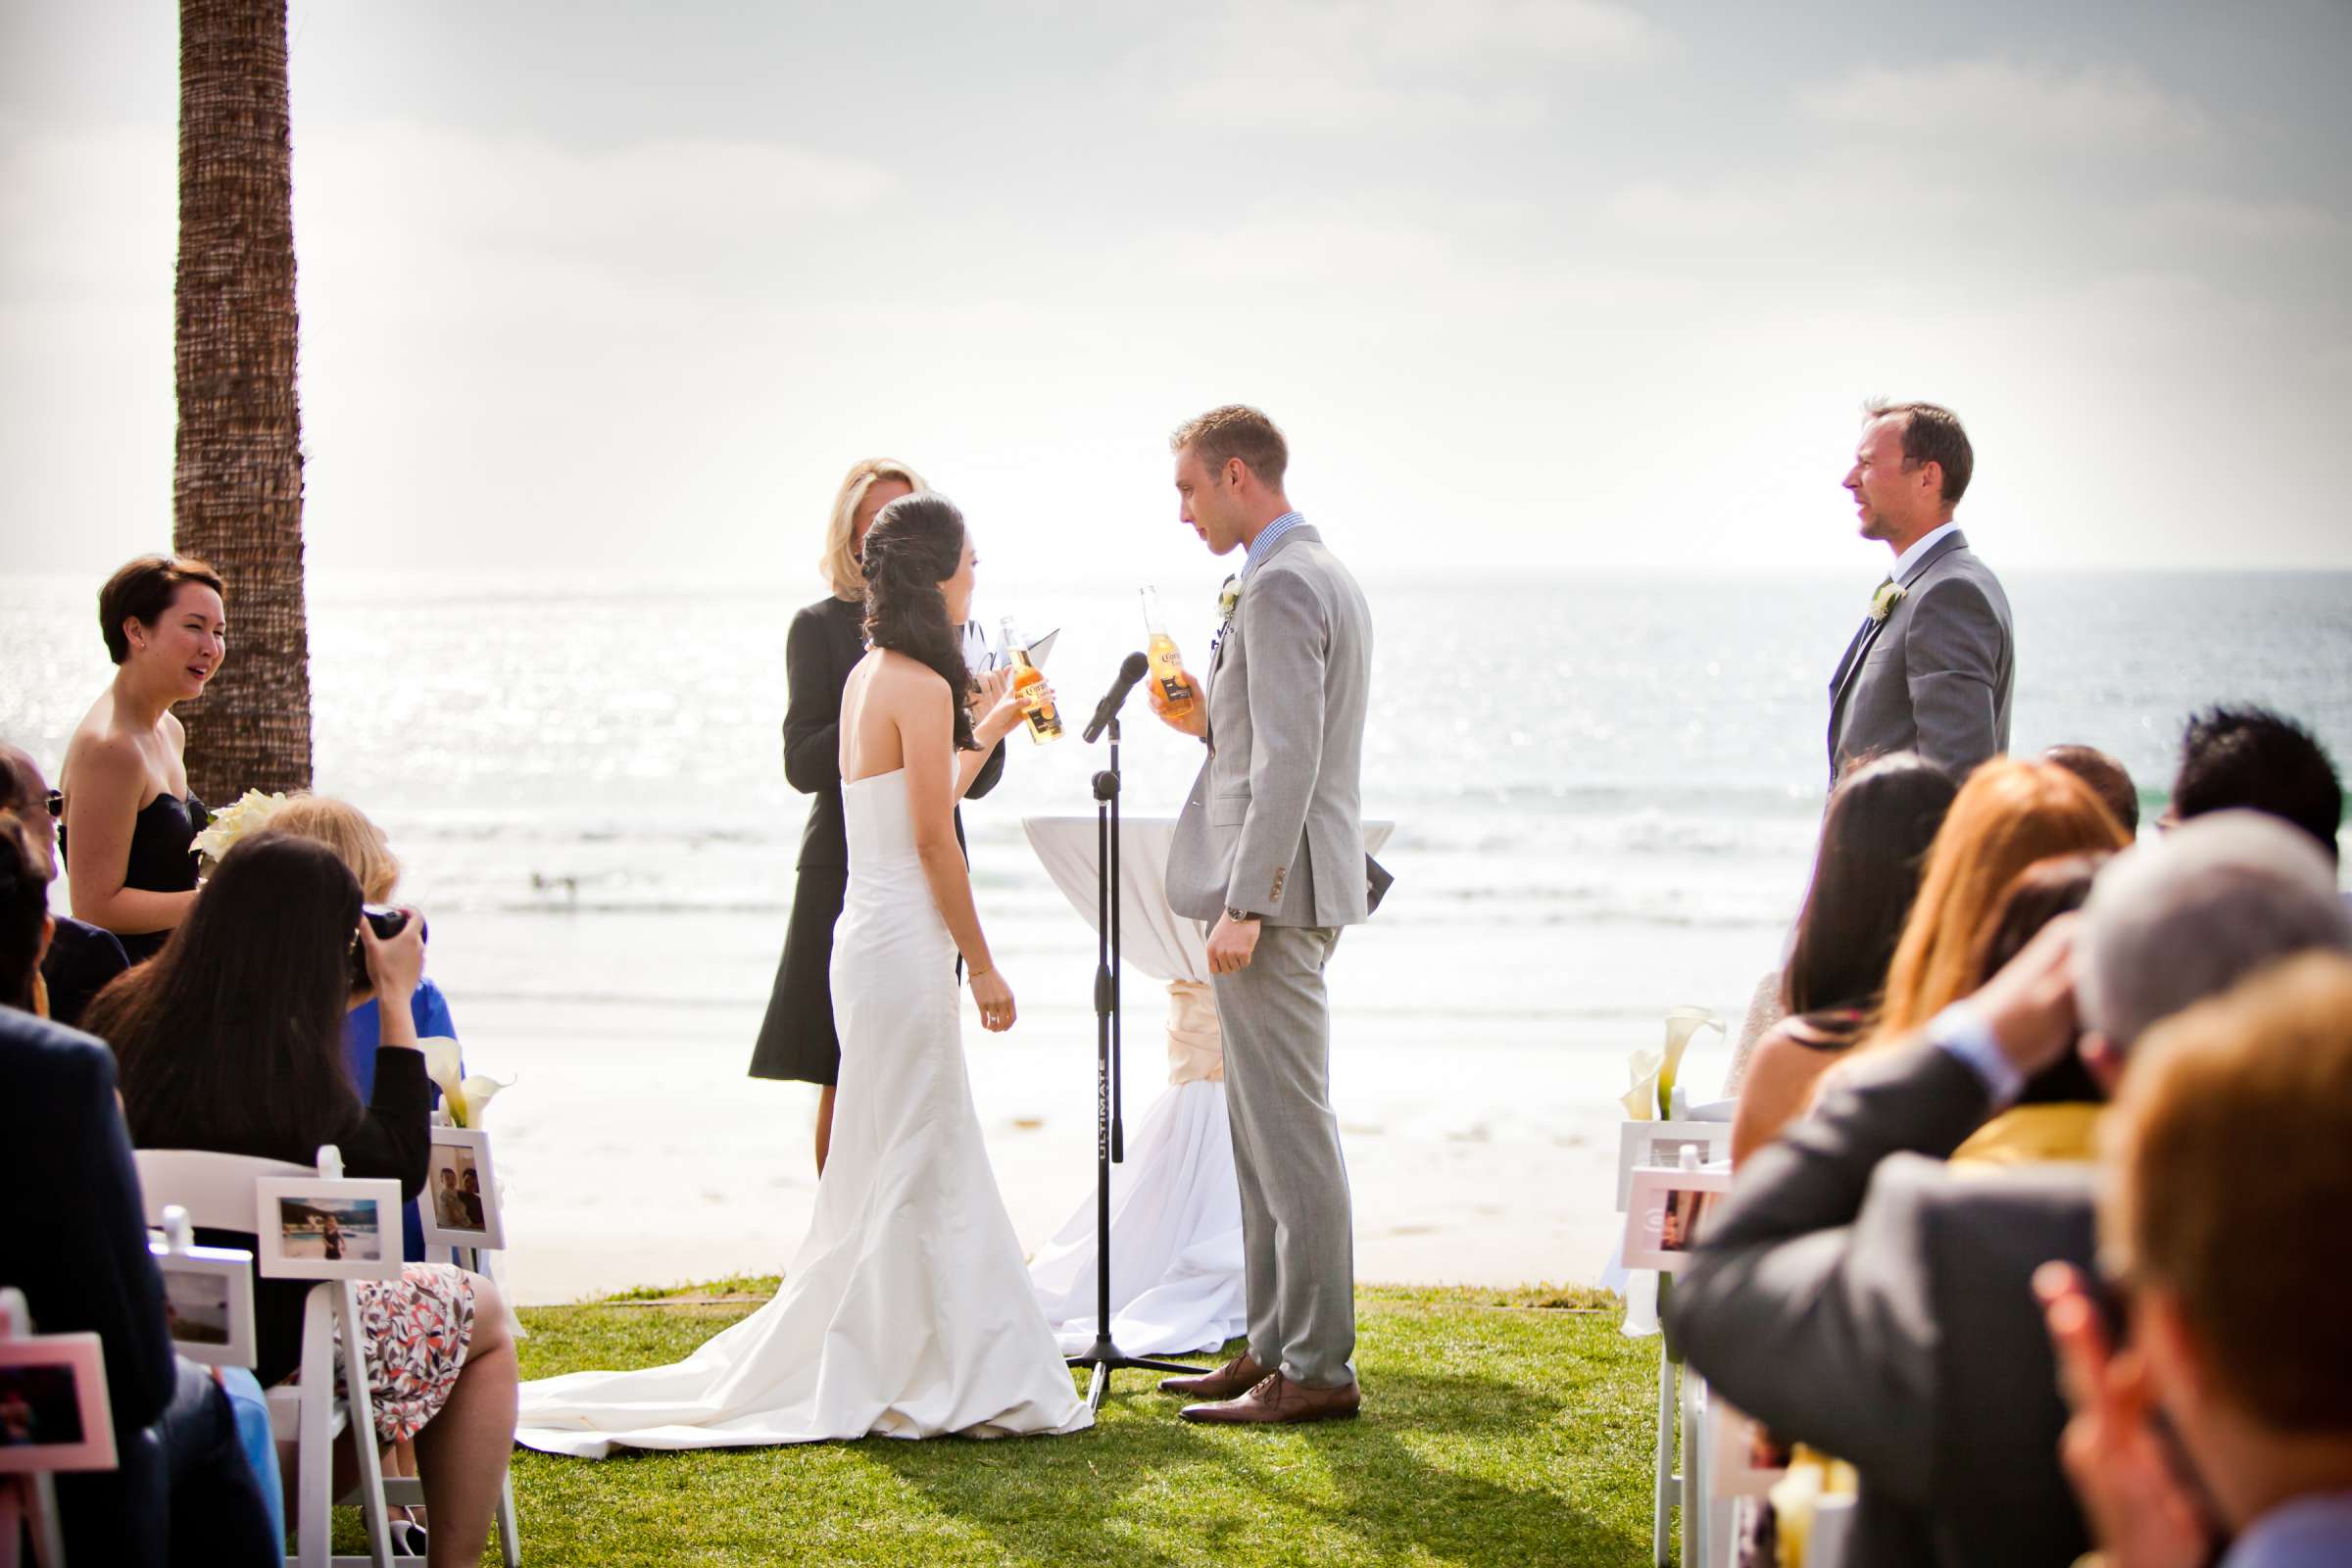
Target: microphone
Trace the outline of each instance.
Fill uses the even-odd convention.
[[[1142,652],[1129,653],[1122,662],[1116,679],[1097,708],[1093,716],[1082,735],[1082,742],[1091,744],[1113,719],[1131,690],[1149,672],[1150,662]]]

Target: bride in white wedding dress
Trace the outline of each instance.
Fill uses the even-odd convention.
[[[552,1452],[601,1458],[614,1446],[684,1448],[856,1439],[1068,1433],[1092,1424],[1038,1302],[984,1148],[961,1054],[956,963],[960,952],[985,1027],[1003,1031],[1016,1016],[1012,994],[991,961],[953,823],[953,807],[996,741],[1021,720],[1018,705],[1003,697],[975,727],[957,698],[966,678],[954,631],[966,617],[975,558],[959,513],[942,497],[921,492],[894,502],[876,517],[863,546],[872,649],[852,673],[843,700],[840,746],[850,871],[830,978],[842,1055],[833,1137],[808,1232],[769,1304],[673,1365],[627,1372],[580,1372],[521,1385],[517,1442]]]

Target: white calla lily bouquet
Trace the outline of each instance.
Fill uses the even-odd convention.
[[[448,1037],[430,1037],[419,1042],[425,1055],[428,1076],[442,1092],[444,1107],[455,1127],[479,1129],[482,1115],[497,1093],[514,1083],[513,1079],[501,1081],[479,1073],[464,1075],[458,1042]]]
[[[265,794],[257,789],[249,789],[231,806],[211,812],[209,822],[192,840],[191,848],[211,865],[216,865],[238,843],[260,830],[288,804],[288,797],[282,792]]]

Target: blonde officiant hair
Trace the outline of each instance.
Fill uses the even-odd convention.
[[[267,829],[315,841],[334,851],[359,882],[365,902],[377,905],[390,899],[403,869],[381,829],[357,807],[337,798],[314,795],[296,795],[268,819]]]
[[[818,565],[838,599],[861,602],[866,587],[853,544],[855,517],[858,508],[875,482],[889,478],[906,484],[913,492],[926,492],[930,486],[910,467],[896,460],[878,458],[859,461],[851,467],[836,494]]]

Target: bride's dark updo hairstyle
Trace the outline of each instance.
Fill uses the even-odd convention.
[[[941,583],[956,574],[966,537],[963,517],[955,504],[934,492],[916,492],[890,503],[876,515],[863,540],[859,563],[865,585],[865,635],[872,646],[902,653],[941,674],[952,691],[956,745],[960,750],[978,750],[966,700],[973,684],[960,648],[959,629],[950,624]]]

